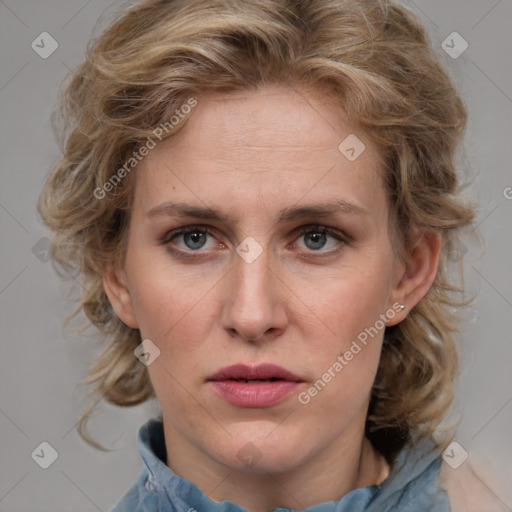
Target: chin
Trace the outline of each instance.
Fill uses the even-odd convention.
[[[252,473],[280,473],[292,470],[302,463],[307,457],[307,452],[304,441],[307,437],[307,432],[293,434],[283,429],[279,436],[264,436],[261,432],[272,432],[267,428],[259,428],[256,433],[252,428],[249,432],[239,433],[226,447],[223,453],[218,453],[218,444],[216,447],[217,459],[234,471]]]

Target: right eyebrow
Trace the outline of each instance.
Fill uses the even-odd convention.
[[[149,210],[146,214],[147,217],[152,217],[158,215],[163,215],[185,217],[193,217],[208,220],[229,221],[229,217],[212,208],[190,205],[185,203],[168,201],[157,206]]]

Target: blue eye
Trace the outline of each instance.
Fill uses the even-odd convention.
[[[210,230],[205,227],[197,226],[190,226],[188,227],[182,228],[175,230],[168,235],[164,241],[165,243],[169,243],[177,238],[181,238],[185,247],[180,246],[180,244],[174,243],[180,248],[186,250],[197,251],[204,248],[207,242],[207,237],[211,234]]]
[[[322,249],[328,249],[332,247],[325,247],[329,238],[337,240],[337,243],[333,244],[335,248],[340,243],[346,243],[346,240],[342,234],[336,230],[333,229],[326,226],[303,226],[299,231],[305,244],[306,248],[312,251],[318,251]]]
[[[200,249],[205,245],[206,241],[207,233],[197,232],[192,232],[183,234],[183,240],[185,244],[188,248],[193,249]]]

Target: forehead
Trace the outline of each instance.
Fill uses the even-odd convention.
[[[367,135],[347,120],[342,109],[327,101],[321,92],[299,90],[281,86],[266,86],[259,89],[228,94],[209,94],[197,98],[198,102],[184,128],[155,147],[137,168],[136,202],[147,208],[176,196],[184,196],[195,203],[223,203],[223,207],[245,206],[252,200],[258,200],[270,207],[270,203],[296,203],[306,196],[308,200],[325,199],[325,194],[347,196],[354,202],[366,202],[377,207],[383,205],[384,190],[381,177],[381,161],[379,153]],[[231,200],[226,204],[227,195]],[[353,152],[343,153],[353,148]]]

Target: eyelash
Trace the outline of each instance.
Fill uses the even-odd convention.
[[[199,249],[195,251],[191,250],[185,250],[173,247],[170,244],[173,239],[179,236],[194,233],[207,234],[215,238],[213,230],[209,226],[201,225],[193,225],[173,230],[165,234],[161,241],[162,244],[166,245],[169,251],[179,257],[190,258],[198,258],[203,256],[203,250]],[[341,248],[340,246],[348,245],[351,240],[346,234],[328,226],[317,225],[302,226],[295,231],[299,234],[298,239],[302,236],[312,233],[319,233],[328,235],[334,238],[340,242],[337,248],[326,251],[318,250],[319,251],[309,250],[307,252],[318,257],[330,256],[338,252]]]

